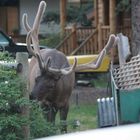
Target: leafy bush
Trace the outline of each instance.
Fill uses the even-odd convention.
[[[18,79],[14,70],[10,70],[7,68],[5,68],[1,67],[0,70],[0,139],[11,140],[21,140],[23,139],[22,132],[22,125],[26,123],[28,121],[24,118],[22,118],[19,112],[20,112],[19,106],[18,102],[22,100],[21,93],[22,88],[18,81]],[[7,54],[0,54],[0,60],[2,59],[6,59]],[[9,57],[7,57],[7,61],[8,59],[9,61]]]
[[[69,7],[68,5],[67,12],[67,21],[70,22],[75,22],[83,24],[83,26],[90,26],[91,24],[91,20],[88,20],[86,15],[87,11],[90,11],[88,10],[93,8],[93,3],[88,3],[87,5],[79,7],[70,5]]]
[[[45,39],[41,39],[40,41],[40,45],[44,45],[50,48],[56,48],[56,47],[60,42],[62,40],[60,34],[60,33],[56,34],[51,34],[47,36],[46,37]]]
[[[53,21],[57,23],[61,22],[60,21],[59,15],[59,11],[48,11],[50,12],[46,12],[44,17],[43,18],[42,22],[46,22],[45,23]]]
[[[82,25],[89,26],[91,25],[91,21],[87,19],[87,16],[85,20],[85,17],[86,13],[90,10],[88,9],[93,9],[93,2],[91,1],[87,2],[89,3],[80,6],[80,7],[72,5],[68,5],[66,10],[67,14],[66,15],[66,21],[69,22],[75,22],[82,23],[80,22],[85,23]],[[42,22],[43,23],[47,23],[53,21],[58,24],[59,24],[60,20],[60,15],[59,11],[48,11],[46,12],[45,12]]]
[[[39,105],[37,104],[38,103],[33,101],[32,104],[30,111],[31,113],[30,117],[31,123],[30,128],[31,126],[31,136],[35,138],[44,137],[52,135],[55,135],[56,134],[58,129],[59,129],[58,127],[53,125],[53,124],[48,123],[44,117],[42,112],[43,112]]]
[[[124,12],[130,11],[131,7],[131,1],[129,0],[120,0],[118,4],[117,3],[117,8],[116,9],[118,13],[121,12],[126,11]]]
[[[55,135],[58,128],[48,123],[47,123],[42,114],[42,110],[38,104],[37,103],[37,102],[32,101],[30,102],[26,99],[22,97],[23,89],[22,85],[20,83],[15,70],[12,70],[8,68],[0,67],[0,140],[23,140],[23,136],[22,127],[23,125],[30,124],[31,138],[44,137],[50,135]],[[30,119],[23,118],[21,115],[21,107],[24,105],[29,105],[30,109]],[[8,56],[8,53],[0,53],[0,61],[3,60],[11,61],[13,59]]]

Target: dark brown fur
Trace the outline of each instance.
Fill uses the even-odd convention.
[[[47,120],[50,122],[55,122],[55,117],[58,110],[60,111],[60,118],[62,121],[66,121],[69,107],[69,98],[71,94],[74,84],[75,79],[74,72],[71,72],[73,73],[67,75],[63,75],[58,73],[52,73],[44,70],[40,70],[38,63],[36,58],[33,57],[30,62],[30,89],[32,98],[39,100],[42,104],[42,107],[45,109],[46,113]],[[67,59],[65,55],[62,53],[54,49],[43,49],[45,50],[41,50],[41,55],[44,62],[47,61],[48,57],[51,57],[50,67],[59,69],[69,67],[69,64]],[[64,131],[66,131],[66,127],[65,126]]]

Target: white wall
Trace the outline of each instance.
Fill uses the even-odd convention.
[[[19,15],[20,17],[19,16],[20,22],[20,33],[22,34],[26,34],[26,33],[23,27],[22,22],[22,15],[25,13],[29,14],[28,15],[28,21],[31,26],[33,25],[33,23],[38,7],[39,4],[41,0],[20,0],[20,5],[19,10],[20,8],[19,12],[20,11]],[[49,33],[53,31],[53,32],[58,31],[59,31],[59,25],[53,24],[51,25],[51,29],[49,25],[43,24],[40,27],[40,33]],[[54,11],[52,10],[59,11],[59,0],[45,0],[47,4],[46,12],[49,11]]]

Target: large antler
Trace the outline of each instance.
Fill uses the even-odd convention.
[[[106,54],[110,49],[110,48],[115,46],[117,42],[118,38],[117,40],[117,36],[116,38],[115,35],[111,34],[113,35],[110,35],[108,42],[102,51],[101,51],[96,60],[94,60],[86,64],[77,65],[75,69],[75,71],[79,71],[89,69],[96,69],[100,67],[98,66],[100,66],[103,59]]]
[[[28,33],[27,34],[26,40],[27,44],[27,48],[30,53],[34,56],[36,57],[36,55],[40,55],[39,44],[38,36],[39,28],[41,20],[42,17],[46,7],[46,3],[43,1],[41,1],[34,21],[33,27],[31,28],[28,23],[28,18],[27,14],[24,14],[23,17],[23,24],[25,29]],[[31,40],[33,44],[33,49],[31,46]]]
[[[54,69],[49,67],[48,64],[48,62],[49,64],[51,60],[52,59],[48,58],[47,62],[44,62],[41,55],[39,45],[38,32],[39,34],[39,28],[41,20],[42,17],[46,7],[46,5],[45,1],[41,1],[39,5],[39,6],[34,22],[33,27],[31,28],[28,23],[28,18],[27,14],[24,14],[23,17],[22,21],[25,29],[27,32],[26,42],[27,44],[27,48],[30,53],[37,58],[39,66],[41,70],[45,70],[44,69],[49,71],[52,72],[65,74],[65,75],[70,73],[75,69],[77,62],[75,57],[75,60],[73,66],[68,68],[60,69]],[[33,49],[31,46],[31,41],[33,44]]]
[[[47,63],[43,62],[43,59],[42,59],[39,47],[39,43],[38,36],[40,22],[46,7],[46,3],[43,1],[41,1],[35,18],[34,23],[32,28],[30,27],[28,23],[27,14],[24,14],[23,17],[23,23],[24,27],[28,33],[27,34],[26,40],[27,44],[27,48],[30,53],[37,58],[39,65],[40,69],[46,69],[51,72],[57,73],[68,74],[72,72],[73,70],[78,71],[88,69],[97,69],[100,65],[102,61],[104,56],[105,56],[107,51],[112,47],[116,45],[115,44],[117,40],[115,36],[116,35],[110,35],[109,40],[107,44],[104,48],[100,53],[97,59],[86,64],[78,65],[77,67],[77,61],[76,57],[74,63],[72,67],[62,69],[58,69],[50,68],[48,64],[51,61],[50,58],[48,58]],[[31,46],[31,41],[33,44],[33,49]]]

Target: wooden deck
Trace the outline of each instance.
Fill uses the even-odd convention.
[[[103,49],[107,42],[110,34],[110,27],[108,26],[103,26],[99,25],[97,29],[93,28],[76,28],[75,26],[70,28],[66,28],[66,31],[68,35],[63,41],[64,42],[61,42],[57,48],[57,49],[61,51],[68,56],[73,56],[71,55],[78,56],[76,55],[80,56],[81,54],[83,58],[83,55],[90,55],[99,54],[99,52]],[[116,34],[121,32],[122,33],[127,36],[128,36],[130,42],[131,35],[131,31],[130,27],[118,27],[117,33]],[[110,57],[114,58],[112,57],[116,58],[114,60],[116,64],[118,61],[118,56],[117,51],[114,51],[113,55]],[[101,71],[100,69],[99,71]]]

